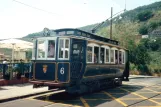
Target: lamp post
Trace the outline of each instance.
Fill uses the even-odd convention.
[[[12,44],[12,64],[14,61],[14,48],[15,44],[13,42]]]
[[[112,21],[113,11],[113,7],[111,7],[111,14],[110,27],[110,39],[112,39]]]

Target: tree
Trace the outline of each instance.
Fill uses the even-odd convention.
[[[151,59],[147,50],[147,49],[144,44],[140,42],[140,44],[138,45],[135,44],[134,41],[130,40],[128,44],[129,54],[129,58],[131,59],[129,59],[131,63],[135,64],[136,66],[149,64],[150,60]]]

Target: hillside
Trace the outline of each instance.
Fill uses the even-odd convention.
[[[154,14],[158,12],[160,9],[161,11],[161,2],[155,2],[155,3],[148,5],[138,7],[132,10],[126,11],[122,14],[120,16],[116,17],[113,19],[113,23],[117,24],[120,23],[124,23],[122,24],[126,23],[126,26],[128,22],[130,24],[133,23],[138,23],[138,26],[140,22],[137,22],[137,15],[142,12],[149,11],[153,12]],[[105,32],[103,33],[102,29],[105,29],[108,25],[109,27],[110,22],[108,21],[107,21],[95,32],[100,32],[97,34],[102,34],[100,35],[104,34],[102,35],[107,36]],[[80,29],[91,32],[91,29],[95,27],[95,26],[99,24],[98,22],[97,24],[94,24],[85,26],[78,28]],[[42,31],[38,32],[37,32],[29,34],[23,38],[34,38],[32,37],[42,36]],[[146,21],[145,23],[147,23]]]

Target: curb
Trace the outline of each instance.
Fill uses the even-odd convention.
[[[32,93],[30,94],[17,96],[9,98],[0,99],[0,103],[6,102],[18,99],[20,99],[32,96],[40,94],[44,94],[49,92],[53,92],[55,90],[52,90],[48,91],[40,92],[36,93]]]
[[[133,79],[140,78],[157,78],[153,76],[130,76],[129,79]]]

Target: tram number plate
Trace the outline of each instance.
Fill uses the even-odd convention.
[[[60,70],[60,74],[62,74],[63,76],[64,72],[64,68],[63,66]]]

